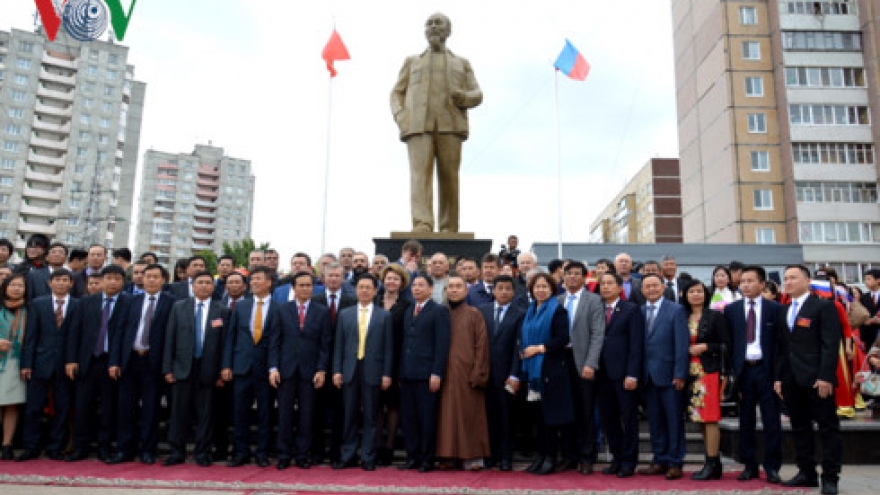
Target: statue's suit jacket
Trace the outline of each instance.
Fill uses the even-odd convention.
[[[399,127],[401,140],[405,141],[411,135],[425,133],[428,108],[431,62],[430,49],[421,54],[408,57],[404,63],[391,94],[391,102],[392,112]],[[447,88],[450,93],[457,90],[464,93],[464,108],[457,107],[449,95],[445,95],[447,102],[446,107],[451,118],[441,120],[451,123],[451,127],[441,126],[436,132],[457,134],[466,140],[469,132],[467,110],[482,103],[482,93],[477,83],[471,66],[467,59],[454,55],[448,48],[445,52],[446,58]]]

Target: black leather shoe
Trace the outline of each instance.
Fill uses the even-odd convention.
[[[615,461],[616,462],[612,462],[608,467],[603,468],[601,472],[606,475],[615,475],[620,471],[621,467],[619,463]]]
[[[594,470],[593,465],[594,464],[590,463],[583,462],[579,465],[578,472],[582,475],[588,475],[592,474]]]
[[[215,451],[208,457],[210,457],[212,462],[222,462],[226,461],[229,457],[227,453],[219,451]]]
[[[236,455],[228,461],[227,466],[230,467],[239,467],[244,465],[249,462],[249,457],[242,455]]]
[[[626,478],[633,477],[635,473],[635,471],[634,467],[621,467],[617,474],[618,479],[619,478]]]
[[[499,470],[503,472],[508,472],[512,471],[512,462],[509,460],[502,460],[499,464]]]
[[[545,456],[537,456],[533,462],[526,468],[526,472],[534,473],[543,465],[546,458]]]
[[[97,459],[102,462],[106,462],[109,459],[113,457],[113,456],[110,449],[106,448],[99,448],[97,452]]]
[[[197,464],[201,467],[210,467],[213,463],[213,457],[209,454],[204,454],[196,457]]]
[[[289,468],[291,464],[291,463],[290,459],[286,458],[279,458],[277,462],[277,469],[280,470],[284,470]]]
[[[3,445],[2,448],[2,453],[0,453],[0,460],[9,461],[14,460],[14,453],[11,445]]]
[[[554,467],[557,472],[562,472],[572,470],[578,470],[578,462],[570,460],[565,460],[561,461]]]
[[[31,460],[36,459],[40,456],[40,450],[26,450],[16,458],[16,462],[23,462]]]
[[[800,470],[794,477],[782,483],[783,486],[794,487],[818,487],[819,485],[818,479],[816,475],[809,476]]]
[[[169,457],[163,462],[163,466],[172,466],[180,464],[184,464],[185,460],[182,456],[177,455],[173,455]]]
[[[422,473],[428,473],[434,470],[434,463],[432,462],[424,462],[419,468],[419,472]]]
[[[765,470],[766,478],[768,483],[775,484],[780,484],[782,480],[777,470]]]
[[[408,459],[405,463],[404,465],[400,466],[399,470],[414,470],[418,468],[420,464],[416,461],[411,459]]]
[[[747,481],[759,478],[758,468],[754,467],[745,467],[743,471],[738,475],[737,480],[740,481]],[[769,475],[768,478],[769,481]]]
[[[105,461],[107,465],[113,465],[130,462],[134,461],[134,456],[128,455],[121,453],[119,453],[109,458]]]
[[[257,455],[256,458],[256,465],[262,468],[268,467],[271,463],[266,455]]]
[[[389,466],[392,464],[393,456],[393,450],[386,448],[381,448],[377,450],[377,466]]]
[[[84,460],[88,458],[88,452],[81,450],[77,450],[67,456],[65,460],[68,462],[76,462]]]
[[[145,453],[140,455],[140,461],[142,464],[149,465],[155,464],[156,460],[156,459],[155,455],[147,453]]]
[[[557,471],[558,470],[556,464],[552,458],[548,457],[543,462],[539,468],[534,471],[534,474],[541,475],[547,475]]]
[[[333,470],[339,470],[358,466],[357,463],[354,459],[349,459],[351,460],[343,461],[341,460],[333,462],[331,466]]]
[[[376,463],[374,462],[364,462],[361,468],[365,471],[375,471],[376,467]]]
[[[821,495],[838,495],[838,485],[837,481],[831,480],[823,479],[821,485]]]
[[[308,459],[297,459],[295,462],[296,466],[301,469],[308,469],[312,466],[312,462]]]

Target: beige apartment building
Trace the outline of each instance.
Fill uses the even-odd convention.
[[[876,17],[880,12],[880,0],[841,1],[741,0],[672,0],[682,197],[683,239],[690,243],[803,244],[805,261],[813,265],[832,263],[847,281],[859,281],[865,268],[880,266],[880,209],[877,200],[878,163],[874,152],[879,130],[872,120],[879,119],[877,58],[879,40]]]

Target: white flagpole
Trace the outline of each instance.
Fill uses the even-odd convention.
[[[562,218],[563,207],[562,198],[562,176],[561,153],[561,146],[559,114],[558,87],[558,70],[554,70],[554,115],[555,147],[557,167],[557,206],[558,210],[557,214],[558,232],[557,246],[558,250],[558,258],[562,259],[563,255],[562,240],[563,223]]]
[[[326,238],[327,216],[328,194],[329,186],[330,152],[331,146],[332,112],[332,97],[333,77],[330,75],[328,87],[328,101],[327,120],[326,141],[325,164],[323,205],[322,224],[321,249],[320,254],[325,253]]]

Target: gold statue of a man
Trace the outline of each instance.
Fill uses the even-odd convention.
[[[433,232],[435,227],[433,205],[433,170],[436,159],[439,200],[439,232],[459,232],[459,175],[462,142],[469,136],[467,109],[475,107],[482,102],[482,94],[468,60],[455,55],[446,48],[446,41],[451,33],[451,22],[445,15],[437,13],[429,17],[425,25],[425,34],[430,47],[421,54],[407,57],[391,94],[392,113],[400,130],[400,139],[407,144],[411,176],[411,207],[413,232]]]

